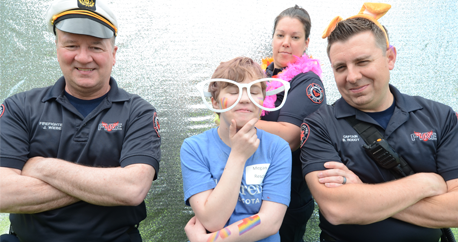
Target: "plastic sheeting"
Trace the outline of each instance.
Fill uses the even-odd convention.
[[[194,86],[198,82],[209,78],[218,64],[238,56],[248,56],[258,61],[271,55],[271,38],[274,18],[284,9],[298,4],[310,12],[312,23],[311,39],[308,53],[321,60],[323,67],[323,80],[329,104],[340,97],[333,80],[332,72],[326,53],[326,40],[321,40],[321,33],[333,17],[339,15],[345,18],[357,13],[362,6],[363,0],[281,1],[264,0],[260,1],[234,0],[230,1],[156,1],[146,0],[128,1],[112,0],[107,1],[117,15],[119,27],[117,62],[112,74],[122,87],[132,93],[139,94],[157,108],[161,125],[161,134],[163,138],[161,170],[147,197],[148,217],[139,227],[145,241],[187,241],[183,228],[192,215],[192,210],[184,205],[180,167],[179,152],[183,139],[214,127],[212,113],[203,106]],[[458,2],[454,0],[441,0],[437,1],[419,0],[406,1],[390,0],[392,8],[380,21],[389,31],[391,43],[399,50],[395,68],[391,73],[391,82],[403,92],[413,95],[420,95],[449,105],[458,111],[458,76],[457,67],[458,41],[456,37],[457,30]],[[47,31],[43,21],[43,15],[52,1],[19,0],[15,1],[0,0],[0,103],[10,95],[36,87],[52,85],[61,74],[57,61],[53,35]],[[307,241],[317,241],[319,230],[315,216],[307,237]],[[0,231],[7,231],[8,222],[6,214],[0,214]]]

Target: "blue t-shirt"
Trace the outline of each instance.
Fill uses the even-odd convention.
[[[260,144],[257,150],[246,162],[237,204],[233,213],[226,224],[226,226],[243,219],[258,213],[260,209],[263,200],[289,205],[290,199],[291,165],[291,152],[289,146],[286,141],[277,136],[258,129],[257,130],[257,135],[260,140]],[[231,150],[220,138],[216,128],[198,135],[185,139],[180,151],[184,191],[184,199],[186,204],[189,205],[189,198],[195,194],[215,188],[222,175]],[[280,241],[279,233],[276,234],[259,241]]]

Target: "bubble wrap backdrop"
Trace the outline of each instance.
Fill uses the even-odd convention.
[[[132,1],[109,0],[108,4],[117,15],[119,27],[117,62],[112,75],[123,89],[140,95],[157,108],[161,125],[162,147],[161,170],[146,199],[148,218],[140,224],[140,230],[145,241],[187,241],[183,228],[192,215],[192,210],[184,205],[180,167],[179,151],[183,140],[214,126],[212,113],[205,109],[195,88],[195,84],[210,77],[219,63],[240,56],[248,56],[258,61],[271,55],[271,38],[274,18],[284,9],[299,4],[310,13],[312,21],[311,39],[308,53],[321,61],[323,68],[323,80],[329,104],[340,97],[334,83],[332,72],[326,53],[326,40],[321,40],[321,33],[333,17],[339,15],[345,18],[357,13],[363,4],[364,0],[280,1],[263,0],[199,1],[176,0],[172,1],[142,0]],[[398,54],[395,68],[391,73],[391,82],[403,92],[413,95],[420,95],[449,105],[458,111],[458,41],[456,35],[458,31],[458,2],[454,0],[410,0],[386,0],[393,8],[379,21],[389,29],[392,45],[397,46]],[[53,35],[47,31],[43,22],[43,16],[52,0],[0,0],[0,103],[9,96],[36,87],[50,86],[62,75],[57,61]],[[319,232],[316,215],[309,226],[310,233],[306,236],[308,241],[317,241]],[[6,232],[9,225],[7,214],[0,214],[0,232]]]

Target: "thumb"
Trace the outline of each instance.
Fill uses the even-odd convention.
[[[190,226],[196,224],[197,220],[195,216],[193,217],[188,221],[187,225]]]
[[[236,122],[233,118],[231,121],[231,124],[229,128],[229,137],[231,138],[237,133],[236,126]]]

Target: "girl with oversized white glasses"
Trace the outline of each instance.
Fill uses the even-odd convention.
[[[259,119],[262,110],[274,110],[281,108],[281,104],[272,108],[262,107],[265,96],[283,93],[286,100],[289,86],[287,82],[272,78],[262,79],[266,76],[260,66],[249,58],[241,57],[220,64],[210,80],[197,84],[206,106],[220,116],[220,126],[184,140],[180,153],[184,192],[184,199],[186,204],[191,206],[195,215],[184,228],[190,241],[271,241],[280,242],[278,231],[290,200],[291,166],[291,153],[287,142],[277,136],[255,128],[255,124]]]
[[[207,108],[214,112],[221,113],[228,111],[235,107],[242,97],[243,89],[247,90],[247,94],[252,103],[256,105],[259,108],[266,111],[275,111],[279,109],[284,105],[290,85],[288,82],[277,78],[264,78],[244,84],[226,79],[212,79],[198,83],[197,88],[202,97],[202,99]],[[276,95],[280,93],[284,93],[284,97],[281,102],[277,102],[273,107],[267,107],[263,106],[263,103],[266,98]],[[229,95],[220,96],[220,100],[215,100],[212,97],[212,91],[217,89],[224,89]]]

